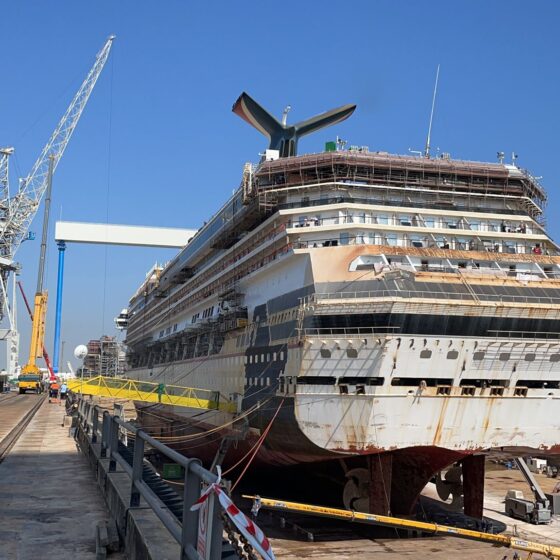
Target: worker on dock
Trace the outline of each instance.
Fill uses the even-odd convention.
[[[67,396],[68,388],[67,384],[64,382],[63,382],[60,388],[60,398],[61,400],[65,400]]]
[[[59,393],[60,387],[57,379],[56,379],[51,382],[49,389],[49,403],[54,401],[58,402]]]

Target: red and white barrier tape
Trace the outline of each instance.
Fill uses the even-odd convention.
[[[223,490],[220,486],[221,473],[219,473],[218,480],[214,483],[208,486],[202,493],[200,497],[191,507],[191,511],[198,510],[213,492],[216,494],[222,507],[240,532],[260,555],[266,560],[276,560],[269,541],[260,528],[242,512],[235,505],[227,494]]]

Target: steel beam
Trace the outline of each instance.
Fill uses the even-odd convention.
[[[192,229],[134,226],[124,225],[57,221],[55,227],[55,240],[65,242],[131,246],[171,248],[183,248],[195,234],[196,230]]]

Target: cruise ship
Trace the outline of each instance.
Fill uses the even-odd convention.
[[[240,187],[168,265],[154,267],[129,302],[127,334],[129,377],[152,382],[206,389],[238,404],[235,412],[137,404],[140,421],[156,436],[165,437],[184,453],[211,462],[225,437],[238,437],[225,455],[224,464],[233,464],[256,449],[256,465],[338,464],[343,502],[346,507],[380,513],[406,514],[411,512],[424,485],[443,470],[460,469],[465,513],[481,517],[486,455],[560,454],[560,253],[544,228],[545,191],[533,175],[514,164],[461,161],[443,153],[437,157],[398,155],[330,141],[322,152],[297,155],[298,138],[349,117],[356,107],[350,104],[293,125],[278,120],[244,92],[232,110],[266,136],[270,143],[259,163],[244,165]]]

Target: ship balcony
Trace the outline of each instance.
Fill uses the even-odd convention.
[[[323,228],[321,232],[312,233],[305,230],[305,235],[301,235],[301,229],[293,228],[286,230],[292,237],[292,245],[294,249],[306,249],[326,247],[354,245],[373,245],[417,249],[439,249],[457,251],[509,254],[524,254],[538,256],[559,256],[560,252],[545,235],[533,235],[529,241],[528,236],[521,234],[496,233],[465,230],[450,230],[434,229],[432,233],[425,228],[414,228],[415,233],[403,233],[413,231],[404,226],[396,227],[378,226],[366,224],[355,224],[351,226],[345,225]]]

